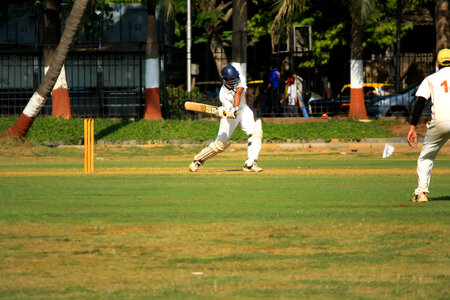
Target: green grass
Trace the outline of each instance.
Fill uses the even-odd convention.
[[[178,140],[195,142],[214,139],[217,134],[219,122],[191,120],[172,120],[150,121],[145,120],[131,121],[124,121],[100,119],[95,119],[95,139],[112,142],[120,142],[126,140],[134,140],[138,143],[157,142],[171,140]],[[400,124],[399,122],[393,121],[374,120],[368,124],[354,120],[330,120],[321,122],[286,124],[263,123],[264,139],[269,142],[274,141],[323,139],[328,141],[332,139],[351,140],[360,140],[364,138],[381,138],[394,136],[387,130],[390,125]],[[34,121],[33,125],[27,135],[29,141],[40,143],[48,142],[59,144],[82,144],[84,132],[83,127],[83,119],[56,119],[52,117],[39,117]],[[0,133],[5,131],[16,122],[17,118],[0,117]],[[231,138],[236,141],[247,141],[247,136],[238,128]]]
[[[210,161],[196,174],[188,173],[187,166],[198,149],[167,146],[152,148],[96,148],[95,174],[83,174],[82,149],[31,147],[4,148],[0,153],[0,299],[449,299],[449,201],[448,176],[450,168],[450,155],[441,152],[435,165],[431,186],[431,201],[425,204],[409,203],[416,181],[415,166],[418,153],[394,153],[393,157],[383,160],[379,154],[353,153],[342,155],[337,152],[322,153],[286,151],[279,153],[262,153],[259,163],[266,170],[260,174],[244,174],[240,170],[247,154],[241,150],[226,152]]]

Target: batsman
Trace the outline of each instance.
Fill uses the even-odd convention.
[[[226,150],[231,144],[229,140],[237,126],[239,124],[244,132],[248,135],[248,147],[247,151],[248,157],[244,164],[243,172],[260,172],[264,169],[258,167],[257,162],[261,148],[263,134],[261,120],[254,121],[253,113],[246,103],[246,91],[247,89],[245,77],[238,72],[235,67],[228,65],[223,68],[221,72],[223,83],[219,93],[219,98],[222,104],[219,108],[220,124],[218,134],[216,140],[200,151],[195,157],[189,167],[190,172],[197,172],[200,167],[209,159]]]

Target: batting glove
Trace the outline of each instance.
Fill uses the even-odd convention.
[[[226,112],[226,117],[229,118],[235,119],[236,117],[238,108],[237,107],[233,107],[233,108],[227,111]]]

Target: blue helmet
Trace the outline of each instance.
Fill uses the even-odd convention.
[[[228,65],[223,68],[221,72],[222,77],[224,85],[228,88],[232,90],[236,88],[240,81],[239,77],[239,73],[234,66]]]

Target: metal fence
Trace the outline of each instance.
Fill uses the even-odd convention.
[[[65,66],[71,104],[72,114],[76,117],[96,116],[107,117],[141,117],[144,100],[144,59],[142,54],[101,54],[97,55],[89,54],[71,54],[65,62]],[[16,54],[12,55],[0,55],[0,115],[7,115],[20,114],[44,76],[44,69],[42,65],[42,56],[37,54]],[[41,111],[44,115],[51,114],[52,99],[50,95]]]
[[[72,113],[74,117],[142,118],[145,100],[145,56],[143,52],[127,53],[88,53],[70,53],[65,63]],[[410,115],[414,98],[413,89],[427,75],[434,71],[434,54],[402,55],[401,66],[401,83],[402,91],[393,91],[391,87],[395,87],[395,58],[375,57],[364,62],[365,83],[391,83],[380,89],[372,90],[370,85],[365,89],[373,94],[366,96],[366,107],[370,116],[377,117],[392,115]],[[17,115],[21,113],[44,76],[42,56],[40,52],[35,53],[13,54],[0,54],[0,115]],[[327,68],[303,69],[296,71],[303,79],[304,87],[303,97],[311,115],[316,116],[325,113],[332,115],[344,115],[348,112],[349,102],[349,94],[341,88],[350,82],[344,78],[349,78],[349,63],[344,63],[339,71],[342,76],[334,76],[345,79],[329,83],[333,93],[327,93]],[[217,100],[218,92],[221,85],[220,81],[206,82],[197,82],[194,96],[184,91],[177,91],[177,83],[163,78],[164,85],[161,89],[161,100],[163,116],[167,118],[181,118],[182,102],[191,98],[213,104],[220,104]],[[261,83],[252,80],[248,85],[248,100],[251,107],[259,98]],[[286,116],[284,107],[274,108],[275,103],[269,103],[262,111],[262,117]],[[51,115],[51,94],[41,111],[41,115]],[[284,81],[289,74],[282,74],[278,98],[285,94]],[[170,73],[161,75],[169,77]]]
[[[397,62],[395,57],[373,57],[369,60],[364,61],[364,88],[366,110],[369,117],[404,116],[410,116],[416,100],[415,93],[419,85],[425,76],[435,72],[435,57],[433,53],[426,53],[424,54],[402,54],[400,62],[400,76],[397,77],[396,71]],[[340,115],[345,116],[348,114],[350,103],[350,82],[347,80],[336,83],[331,97],[323,94],[319,95],[315,95],[308,100],[308,108],[311,115],[318,116],[326,112],[329,115]],[[343,74],[350,74],[350,67],[348,63],[343,66]],[[422,114],[430,114],[430,106],[427,106]],[[399,89],[397,90],[397,80],[399,80]]]

